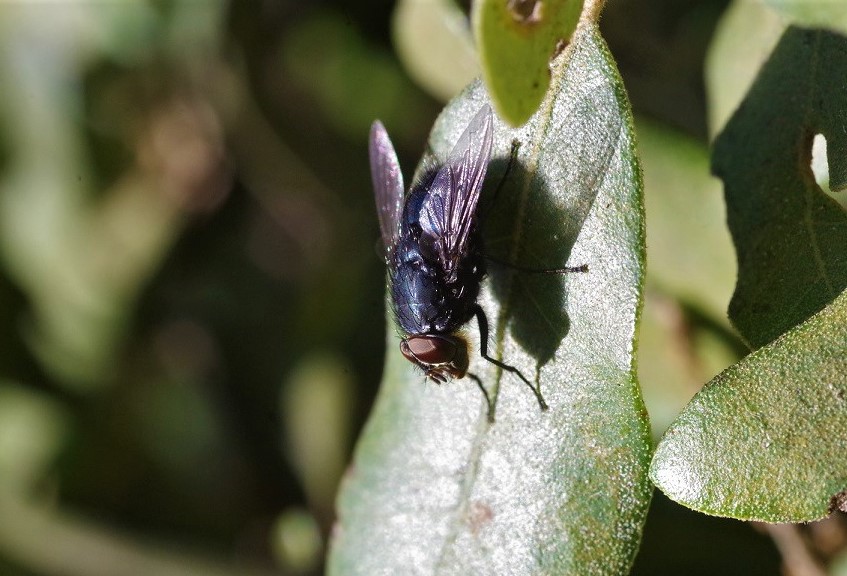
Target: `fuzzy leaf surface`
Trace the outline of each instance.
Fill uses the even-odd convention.
[[[821,312],[774,342],[756,351],[715,378],[691,402],[666,433],[656,452],[651,469],[652,479],[669,497],[687,506],[706,513],[748,520],[775,522],[806,522],[826,517],[837,503],[838,494],[847,489],[847,462],[843,457],[847,424],[847,292]]]

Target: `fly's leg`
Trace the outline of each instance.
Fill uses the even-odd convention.
[[[481,391],[484,396],[487,406],[487,418],[489,423],[494,424],[494,407],[488,392],[485,388],[480,378],[476,375],[472,373],[467,373],[466,376],[472,379],[476,383],[478,387]]]
[[[486,360],[506,371],[510,372],[516,375],[531,389],[537,400],[541,410],[547,410],[548,406],[543,398],[539,388],[535,386],[515,367],[507,364],[488,355],[487,351],[488,333],[489,328],[487,318],[480,305],[476,304],[473,307],[473,312],[477,319],[480,333],[480,348],[481,356]]]
[[[520,145],[520,141],[513,139],[511,144],[510,155],[506,168],[490,200],[484,210],[480,209],[480,214],[487,213],[494,205],[503,187],[509,176],[515,162]]]
[[[516,159],[518,151],[520,147],[520,141],[513,139],[511,143],[510,154],[509,160],[503,175],[499,182],[494,194],[492,201],[492,205],[498,196],[509,176]]]

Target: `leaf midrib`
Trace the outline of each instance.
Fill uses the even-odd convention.
[[[509,262],[515,262],[519,254],[520,241],[524,233],[523,221],[532,184],[536,177],[544,139],[551,123],[553,107],[564,76],[564,71],[572,53],[575,42],[570,42],[551,68],[551,82],[538,114],[538,121],[532,137],[533,147],[529,154],[525,178],[520,192],[518,209],[512,236],[512,244]],[[450,528],[435,564],[435,574],[440,574],[445,564],[448,549],[455,543],[464,517],[468,510],[467,504],[477,477],[485,436],[491,425],[486,414],[481,414],[459,494],[459,501],[450,524]],[[505,340],[505,329],[509,318],[514,288],[515,271],[511,270],[508,274],[506,291],[500,307],[494,332],[495,348],[494,358],[502,360]],[[492,404],[492,417],[496,417],[496,409],[503,369],[495,367],[494,383],[489,391]],[[579,25],[573,36],[590,33],[590,30],[580,30],[584,27],[593,27],[593,24]]]
[[[564,71],[577,42],[570,42],[552,67],[550,86],[538,114],[538,120],[532,140],[533,147],[529,153],[526,174],[519,196],[518,210],[512,236],[510,262],[517,262],[524,232],[524,219],[532,185],[536,178],[544,139],[550,127],[554,104],[564,78]],[[494,333],[496,358],[502,360],[505,342],[506,325],[510,317],[514,291],[515,270],[510,270],[507,279],[507,289],[501,305]],[[492,397],[495,410],[503,371],[498,367],[492,392]],[[582,29],[591,25],[581,25],[575,31],[573,37],[590,33]]]

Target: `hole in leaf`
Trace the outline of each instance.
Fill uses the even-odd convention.
[[[535,24],[541,21],[542,17],[543,3],[541,0],[509,0],[507,6],[509,11],[516,22],[523,24]]]
[[[828,193],[830,193],[829,186],[829,169],[826,155],[827,151],[827,145],[825,137],[821,134],[816,134],[813,139],[811,161],[811,168],[818,185]]]
[[[827,157],[827,142],[825,137],[821,134],[816,134],[813,138],[811,160],[811,167],[816,183],[820,186],[823,191],[837,202],[847,211],[847,195],[833,193],[829,185],[829,169]]]

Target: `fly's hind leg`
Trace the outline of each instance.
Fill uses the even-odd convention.
[[[486,360],[499,367],[503,370],[517,375],[532,391],[536,398],[541,410],[547,410],[548,406],[543,397],[540,390],[540,386],[535,386],[521,373],[519,369],[494,358],[488,355],[487,350],[488,331],[489,329],[487,317],[479,304],[475,304],[473,308],[473,314],[476,316],[480,333],[480,348],[481,356]],[[493,406],[490,402],[488,406]]]

